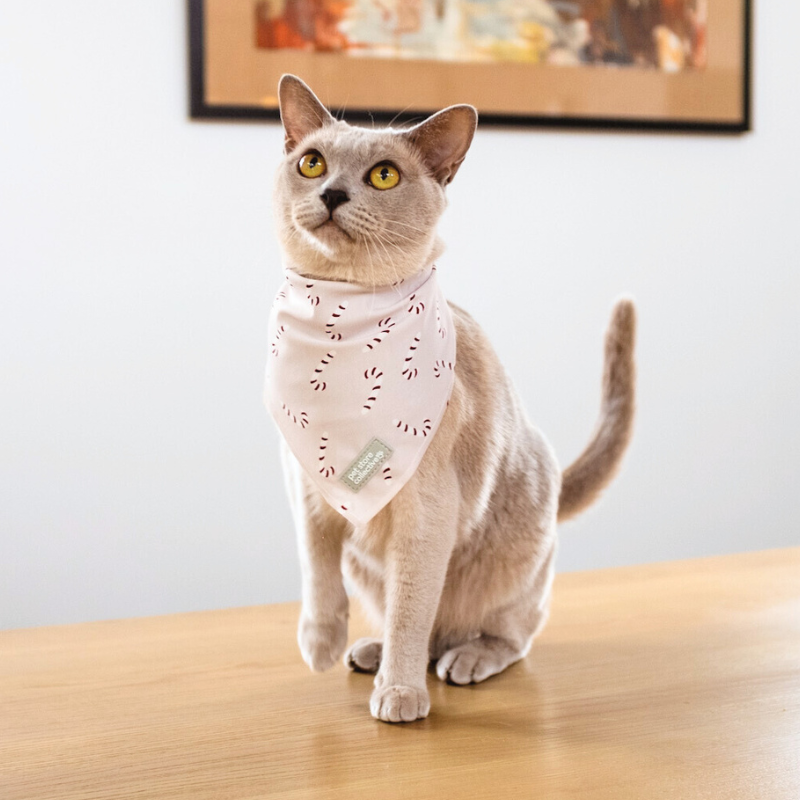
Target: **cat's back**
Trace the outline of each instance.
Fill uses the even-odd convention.
[[[524,494],[535,497],[537,505],[547,504],[557,492],[559,469],[554,453],[541,432],[531,424],[518,394],[501,363],[487,335],[473,317],[458,305],[450,303],[456,332],[457,352],[452,410],[457,418],[457,444],[453,453],[467,511],[464,528],[470,529],[481,516],[491,496],[499,505],[504,503],[496,493],[518,493],[525,484]]]
[[[452,313],[456,334],[456,379],[466,392],[469,405],[474,406],[474,411],[489,412],[494,408],[506,406],[513,391],[505,371],[487,335],[476,320],[466,310],[454,303],[447,301]]]

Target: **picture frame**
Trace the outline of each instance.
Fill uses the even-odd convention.
[[[350,121],[413,121],[453,103],[471,103],[478,109],[481,124],[541,127],[646,130],[718,133],[741,133],[751,130],[751,44],[752,0],[519,0],[540,7],[545,3],[559,10],[558,24],[589,38],[592,51],[566,48],[558,43],[563,29],[548,34],[546,26],[532,22],[520,49],[518,36],[508,43],[500,37],[470,37],[468,44],[480,60],[438,58],[440,44],[430,36],[421,46],[419,58],[397,33],[383,41],[380,30],[371,46],[343,50],[330,14],[358,1],[394,10],[396,27],[401,3],[412,3],[412,11],[456,3],[485,15],[486,0],[188,0],[190,83],[190,116],[194,119],[279,119],[277,84],[282,73],[294,73],[307,82],[326,105]],[[582,9],[623,4],[674,7],[681,2],[693,9],[693,22],[702,7],[705,24],[680,38],[666,25],[652,31],[653,47],[639,34],[637,49],[621,36],[620,14],[615,14],[615,37],[603,32],[604,21],[596,10],[591,23],[579,16]],[[546,58],[535,59],[537,38],[550,38]],[[515,48],[511,58],[490,56],[505,47]],[[306,17],[286,16],[298,3]],[[562,8],[578,9],[574,23]],[[318,25],[315,21],[321,8],[327,16]],[[488,24],[507,24],[507,20],[491,18]],[[669,63],[671,51],[681,64]]]

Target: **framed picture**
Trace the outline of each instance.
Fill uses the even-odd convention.
[[[456,102],[476,105],[483,123],[547,126],[737,132],[750,130],[751,0],[189,0],[191,115],[195,118],[278,118],[277,83],[282,73],[294,73],[307,82],[325,103],[349,119],[412,120]]]

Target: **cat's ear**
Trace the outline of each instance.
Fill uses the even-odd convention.
[[[307,135],[317,129],[336,121],[305,83],[294,75],[284,74],[280,80],[278,90],[281,119],[285,130],[285,147],[287,154]]]
[[[469,105],[455,105],[440,111],[403,134],[421,153],[426,164],[436,179],[444,186],[451,182],[467,153],[477,125],[478,117],[476,109]]]

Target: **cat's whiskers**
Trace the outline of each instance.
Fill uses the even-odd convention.
[[[429,231],[426,229],[415,226],[405,221],[398,219],[392,219],[387,221],[387,226],[393,226],[398,225],[409,229],[415,232],[427,234]]]
[[[387,243],[392,245],[391,241],[386,243],[377,231],[373,235],[374,241],[379,245],[380,245],[386,255],[387,263],[392,271],[394,279],[393,286],[401,279],[395,262],[388,250],[386,246]]]
[[[357,239],[357,244],[363,247],[365,251],[369,262],[368,264],[371,275],[373,271],[373,266],[372,257],[370,252],[367,237],[360,230],[356,235]]]
[[[413,238],[400,233],[394,230],[391,235],[398,238],[410,243],[417,244],[419,243],[418,239]]]
[[[396,243],[379,231],[375,231],[374,235],[375,239],[382,247],[389,261],[395,272],[395,277],[399,280],[400,276],[397,270],[397,265],[387,249],[386,250],[387,245],[397,250],[399,255],[401,256],[405,255],[406,251]]]
[[[411,103],[404,108],[399,111],[388,123],[387,128],[391,129],[391,127],[398,118],[402,115],[411,107]]]
[[[370,278],[373,285],[377,285],[384,282],[384,269],[390,269],[395,281],[399,281],[400,275],[396,261],[387,248],[387,244],[403,253],[402,248],[387,240],[381,234],[382,230],[379,217],[365,209],[360,209],[354,212],[350,220],[350,224],[355,233],[357,240],[357,244],[365,250],[370,263]],[[382,248],[385,258],[378,258],[377,247]],[[375,253],[370,246],[371,243],[375,245]]]
[[[284,245],[288,245],[299,238],[299,234],[297,230],[294,225],[289,225],[284,228],[282,233]]]

